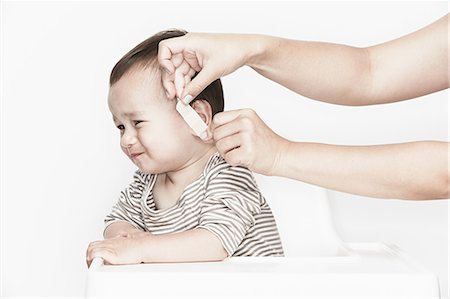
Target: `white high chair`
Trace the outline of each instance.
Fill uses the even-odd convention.
[[[256,176],[257,181],[272,209],[276,219],[286,257],[231,257],[222,262],[198,263],[146,264],[118,266],[105,265],[96,258],[88,271],[86,286],[86,298],[258,298],[421,298],[440,298],[438,280],[436,275],[424,269],[395,246],[381,243],[342,243],[335,230],[329,212],[326,190],[306,184],[281,178]]]

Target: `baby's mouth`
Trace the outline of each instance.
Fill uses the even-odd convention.
[[[135,159],[139,156],[143,154],[144,153],[133,153],[135,154],[130,154],[131,159]]]

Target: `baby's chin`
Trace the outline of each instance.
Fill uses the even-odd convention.
[[[135,164],[139,169],[142,172],[146,174],[158,174],[164,172],[166,171],[159,169],[161,168],[153,167],[148,167],[140,165],[137,165],[135,162]]]
[[[158,174],[165,173],[172,170],[165,168],[164,165],[151,165],[140,163],[136,163],[133,161],[135,165],[139,168],[140,171],[146,174]]]

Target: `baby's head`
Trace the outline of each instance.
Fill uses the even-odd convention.
[[[161,73],[157,59],[158,45],[161,40],[184,35],[185,31],[171,30],[158,33],[138,45],[126,54],[114,67],[111,73],[108,100],[109,107],[115,124],[120,131],[120,145],[125,154],[145,173],[161,173],[179,170],[193,162],[214,145],[202,141],[187,124],[175,109],[176,101],[168,100],[161,82]],[[192,101],[191,105],[209,127],[213,116],[217,113],[223,111],[224,103],[221,83],[219,79],[212,83]]]

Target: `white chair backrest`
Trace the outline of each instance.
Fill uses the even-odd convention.
[[[261,191],[268,202],[272,210],[275,217],[285,253],[289,257],[314,257],[337,256],[346,256],[347,252],[343,243],[337,234],[330,213],[326,189],[300,182],[288,179],[276,177],[269,177],[255,174],[256,181]]]

